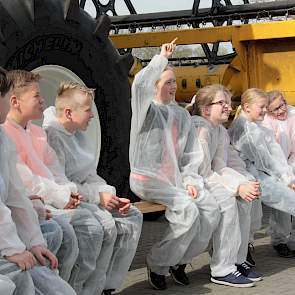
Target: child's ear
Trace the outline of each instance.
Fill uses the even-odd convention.
[[[10,98],[10,106],[16,108],[19,106],[19,102],[16,96],[15,95],[11,95]]]
[[[69,108],[65,108],[64,113],[66,118],[70,120],[71,120],[72,110]]]
[[[210,116],[210,107],[209,106],[205,106],[203,109],[203,112],[205,116]]]
[[[245,103],[243,106],[243,110],[247,113],[249,113],[250,112],[249,103]]]

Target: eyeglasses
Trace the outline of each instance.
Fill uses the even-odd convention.
[[[210,103],[209,105],[220,105],[222,108],[226,106],[229,107],[231,107],[231,103],[221,100],[219,101]]]
[[[284,99],[281,104],[279,106],[272,110],[267,110],[271,113],[274,114],[278,113],[279,110],[285,110],[287,105],[287,103]]]

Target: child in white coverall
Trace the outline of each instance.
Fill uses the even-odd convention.
[[[189,113],[175,103],[176,80],[173,68],[167,67],[168,61],[176,46],[175,40],[170,43],[162,45],[160,54],[153,57],[150,63],[135,76],[132,87],[132,97],[131,101],[132,113],[130,147],[129,153],[131,166],[130,185],[132,190],[142,199],[166,205],[165,217],[169,223],[169,227],[161,240],[153,246],[147,257],[147,265],[150,285],[155,289],[167,289],[165,276],[170,273],[176,283],[182,285],[189,285],[189,280],[185,272],[186,264],[190,263],[193,257],[203,252],[206,248],[213,232],[219,220],[219,209],[213,197],[205,191],[202,177],[197,172],[203,158],[203,153],[195,135]]]
[[[227,121],[231,111],[231,94],[223,85],[211,85],[200,89],[197,93],[193,107],[193,115],[192,120],[196,129],[196,133],[202,145],[204,155],[204,159],[200,168],[200,173],[204,178],[205,186],[215,198],[221,210],[221,218],[218,226],[213,235],[213,250],[211,262],[211,279],[214,283],[227,285],[235,287],[249,287],[253,286],[253,281],[257,281],[261,280],[261,276],[252,270],[246,263],[250,226],[250,214],[252,203],[259,195],[259,183],[255,181],[244,168],[243,173],[237,172],[242,170],[244,165],[243,161],[238,157],[237,152],[235,157],[233,150],[229,143],[229,137],[226,129],[221,125]],[[250,176],[251,182],[244,175]],[[230,167],[234,166],[237,170]]]
[[[50,107],[44,111],[44,118],[43,127],[46,131],[49,144],[55,150],[62,168],[65,174],[69,180],[76,184],[80,193],[83,197],[83,201],[89,204],[95,205],[94,213],[104,228],[104,235],[114,242],[103,247],[101,252],[104,258],[104,269],[106,274],[105,281],[100,284],[104,295],[110,294],[120,287],[127,273],[135,254],[142,227],[142,214],[138,209],[130,205],[130,201],[125,198],[116,197],[116,189],[112,186],[108,185],[97,173],[96,168],[96,155],[89,151],[87,141],[87,136],[85,132],[91,119],[93,118],[92,107],[94,96],[94,90],[73,82],[66,82],[61,84],[56,98],[55,107]],[[88,205],[83,203],[84,206]]]

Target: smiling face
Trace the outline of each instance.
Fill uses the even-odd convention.
[[[94,116],[92,110],[92,98],[84,92],[76,90],[73,95],[73,99],[76,103],[75,102],[75,106],[71,111],[71,119],[73,130],[80,130],[85,131],[87,128],[91,120]]]
[[[43,115],[44,105],[44,100],[40,92],[39,83],[37,82],[33,82],[25,86],[14,94],[12,94],[12,98],[13,100],[12,102],[17,109],[18,109],[20,116],[24,119],[28,121],[31,120],[36,120],[41,119]]]
[[[254,122],[257,121],[263,121],[265,115],[267,111],[268,101],[269,100],[265,97],[259,97],[261,98],[257,98],[253,101],[249,103],[245,103],[243,106],[243,110],[244,110],[249,120]]]
[[[156,85],[156,99],[165,104],[166,104],[174,100],[175,100],[175,96],[177,88],[176,79],[174,72],[172,68],[169,68],[163,72],[162,73],[159,80]]]
[[[279,96],[270,103],[267,109],[269,115],[274,118],[278,120],[283,121],[287,119],[288,115],[288,109],[286,100],[281,96]]]
[[[207,118],[209,121],[215,125],[221,124],[228,121],[228,118],[232,110],[231,103],[231,98],[227,93],[220,91],[218,91],[214,97],[213,101],[207,106],[205,108],[205,113],[207,107]]]

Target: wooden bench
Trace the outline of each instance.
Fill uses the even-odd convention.
[[[154,203],[146,201],[138,201],[140,202],[131,203],[135,206],[144,214],[145,213],[150,213],[154,212],[165,211],[166,210],[166,206],[161,204]]]

